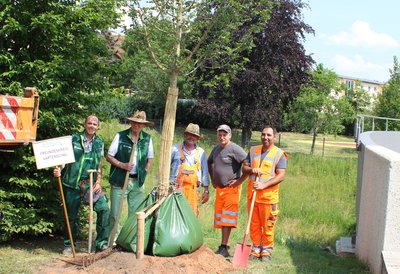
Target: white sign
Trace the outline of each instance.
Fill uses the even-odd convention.
[[[49,139],[41,141],[33,142],[32,144],[37,167],[39,169],[50,167],[54,167],[58,165],[61,165],[75,162],[75,159],[72,144],[72,136],[65,136],[63,137]]]

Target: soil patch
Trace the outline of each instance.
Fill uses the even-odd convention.
[[[142,260],[137,260],[135,254],[130,252],[117,251],[112,253],[106,257],[96,261],[88,267],[79,266],[66,262],[65,260],[72,260],[73,258],[62,257],[54,260],[38,268],[35,273],[47,274],[66,273],[64,274],[86,273],[97,274],[126,273],[152,273],[156,274],[171,273],[225,273],[234,270],[232,264],[222,257],[215,254],[209,247],[203,246],[191,254],[182,255],[175,257],[163,257],[145,256]],[[86,255],[84,254],[77,254],[77,257]]]

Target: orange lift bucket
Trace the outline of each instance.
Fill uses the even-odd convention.
[[[24,97],[9,96],[5,95],[0,95],[0,146],[11,146],[28,144],[36,139],[36,135],[38,112],[39,97],[36,88],[31,88],[29,87],[24,89]]]

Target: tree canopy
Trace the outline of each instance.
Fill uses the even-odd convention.
[[[400,65],[396,56],[395,55],[393,62],[393,67],[390,71],[390,78],[386,85],[384,86],[382,94],[379,95],[374,109],[374,112],[376,116],[391,118],[395,118],[400,119]],[[387,126],[389,130],[400,130],[400,125],[397,121],[397,123],[391,123]],[[378,128],[385,129],[385,125],[381,125],[377,124]]]
[[[288,116],[293,126],[297,131],[304,132],[309,132],[313,134],[313,139],[311,149],[311,154],[313,154],[315,146],[315,141],[318,133],[328,133],[337,134],[344,129],[343,122],[347,122],[354,119],[354,112],[350,103],[346,97],[336,95],[341,92],[343,88],[339,82],[336,73],[328,69],[325,69],[321,63],[311,73],[312,77],[311,82],[302,86],[300,94],[292,104]]]
[[[258,30],[259,24],[255,23],[247,27],[247,29],[235,43],[231,43],[234,31],[241,28],[254,17],[263,18],[262,23],[268,16],[268,6],[269,0],[263,1],[218,0],[210,1],[186,1],[182,0],[174,1],[148,1],[144,4],[138,0],[134,0],[129,2],[134,27],[142,37],[147,51],[150,57],[160,70],[168,74],[169,78],[169,86],[166,98],[166,103],[162,133],[162,140],[160,152],[159,168],[160,182],[160,195],[166,195],[168,186],[170,163],[177,104],[177,99],[179,95],[178,84],[178,77],[190,68],[195,69],[202,60],[212,57],[216,59],[229,56],[240,56],[241,51],[252,46],[252,33]],[[220,65],[226,64],[222,58]]]
[[[74,1],[43,0],[39,1],[21,0],[17,1],[0,1],[0,94],[21,95],[24,87],[33,85],[39,90],[40,104],[37,140],[71,134],[78,129],[86,115],[92,112],[100,94],[108,88],[108,78],[111,73],[112,52],[107,45],[106,30],[117,26],[119,15],[116,10],[120,1],[100,0]],[[30,146],[18,149],[13,153],[1,153],[0,172],[0,211],[4,212],[5,217],[0,224],[0,241],[18,233],[35,235],[56,230],[61,227],[63,222],[56,184],[52,183],[51,174],[48,170],[37,170]]]
[[[248,145],[251,135],[251,130],[259,129],[266,124],[270,124],[279,127],[282,115],[290,102],[299,94],[300,86],[308,81],[309,77],[308,72],[314,62],[310,55],[306,54],[302,43],[307,33],[313,33],[313,29],[302,21],[302,10],[308,6],[300,0],[278,0],[267,5],[272,8],[269,20],[264,22],[258,15],[231,35],[235,37],[241,37],[251,25],[257,22],[260,26],[253,39],[254,46],[243,52],[243,58],[247,61],[242,69],[233,75],[228,82],[221,82],[217,85],[209,84],[222,74],[227,72],[223,69],[215,69],[215,61],[209,58],[203,66],[200,79],[205,81],[199,83],[198,92],[205,100],[200,101],[200,111],[205,115],[212,115],[221,119],[215,123],[229,122],[233,125],[242,128],[243,145]],[[235,68],[235,58],[230,58],[225,61]],[[219,112],[226,115],[217,115],[215,111]]]

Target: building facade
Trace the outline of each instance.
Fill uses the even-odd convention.
[[[339,75],[339,81],[344,84],[346,85],[347,89],[348,90],[342,91],[342,96],[346,95],[348,96],[352,96],[356,94],[356,90],[359,89],[365,90],[370,98],[372,103],[376,100],[377,96],[382,93],[385,84],[386,83],[377,81],[351,77],[347,76]],[[346,94],[346,92],[352,92],[352,94]]]

